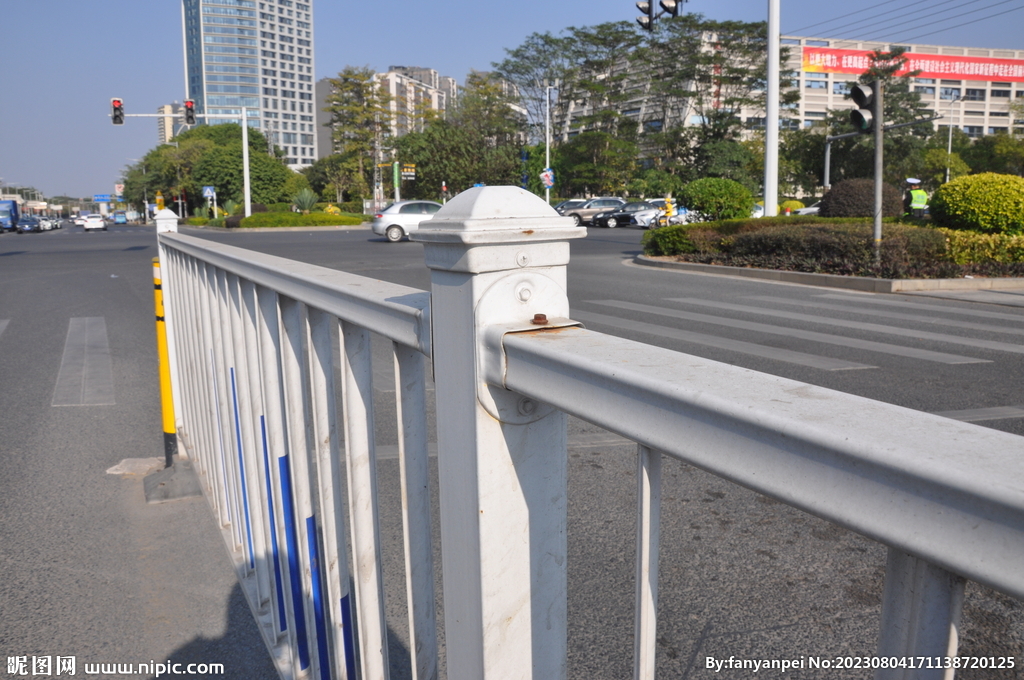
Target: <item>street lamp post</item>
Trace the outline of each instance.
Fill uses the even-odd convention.
[[[549,85],[545,79],[546,107],[546,124],[545,147],[546,156],[545,157],[545,171],[550,167],[550,150],[551,142],[550,119],[550,93],[552,89],[558,87],[558,81],[556,80],[554,85]],[[550,206],[550,187],[545,187],[545,195],[546,201]]]
[[[952,114],[953,103],[954,104],[962,99],[958,94],[951,100],[950,107],[950,119],[948,127],[947,161],[946,165],[945,182],[947,184],[950,180],[950,160],[952,145],[952,131],[953,127]]]

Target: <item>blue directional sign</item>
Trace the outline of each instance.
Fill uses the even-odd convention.
[[[111,194],[97,194],[93,196],[93,202],[102,203],[111,203]]]
[[[215,187],[211,186],[203,186],[202,191],[204,198],[216,198],[216,194]]]

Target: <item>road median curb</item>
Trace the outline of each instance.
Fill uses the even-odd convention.
[[[868,292],[888,293],[919,291],[1024,290],[1024,278],[973,278],[951,279],[885,279],[738,267],[681,262],[660,257],[637,255],[633,261],[639,265],[701,273],[759,279]]]

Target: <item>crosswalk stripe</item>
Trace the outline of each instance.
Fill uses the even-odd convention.
[[[750,299],[778,304],[793,305],[812,308],[869,315],[881,318],[891,318],[920,323],[932,324],[965,329],[975,331],[1024,335],[1024,328],[1015,328],[962,321],[939,316],[925,316],[902,313],[869,308],[789,299],[780,297],[764,296],[751,296]],[[939,314],[944,310],[934,309]],[[1024,322],[1024,316],[1017,320]]]
[[[634,303],[610,300],[588,302],[614,307],[675,318],[701,322],[763,333],[799,338],[813,341],[917,359],[948,364],[989,363],[988,360],[867,340],[746,321]]]
[[[590,323],[596,323],[662,337],[666,337],[696,344],[726,349],[745,354],[832,371],[875,368],[875,366],[814,355],[795,351],[672,328],[590,312],[580,312],[573,310],[572,317],[577,320]]]
[[[978,348],[1020,354],[1024,354],[1024,345],[957,336],[914,329],[910,329],[867,322],[861,322],[757,307],[720,302],[686,298],[668,298],[669,301],[753,314],[769,315],[775,318],[816,323],[858,330],[913,338],[919,340],[929,340]]]
[[[965,422],[978,422],[982,421],[1024,417],[1024,408],[1013,406],[1006,407],[997,407],[952,411],[936,412],[933,414]]]
[[[965,308],[949,305],[928,304],[908,301],[902,298],[887,297],[883,298],[868,294],[853,296],[846,294],[829,293],[815,296],[816,297],[883,306],[894,308],[924,310],[945,315],[960,315],[984,318],[1009,320],[1019,322],[1024,321],[1024,315]]]
[[[5,319],[0,319],[0,336],[2,336],[7,326],[8,326],[9,320]]]
[[[84,317],[70,319],[62,361],[51,406],[92,405],[115,405],[111,358],[104,317]]]

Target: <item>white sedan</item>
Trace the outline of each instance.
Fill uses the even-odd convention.
[[[83,226],[86,231],[99,229],[100,230],[107,230],[107,226],[105,220],[101,215],[92,214],[84,217]]]

